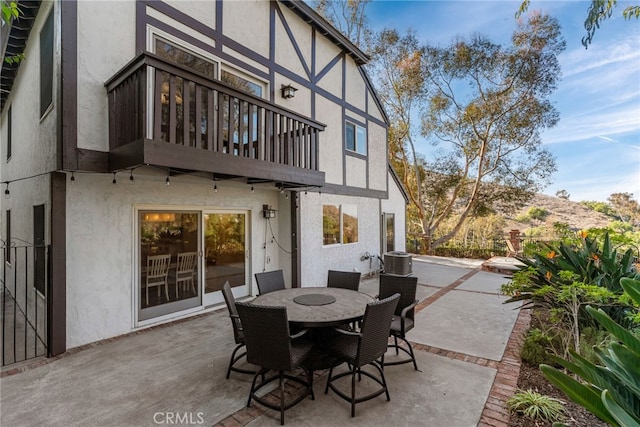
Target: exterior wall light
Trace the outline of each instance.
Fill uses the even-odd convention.
[[[288,99],[292,98],[295,96],[295,92],[297,89],[292,86],[288,84],[289,85],[282,85],[281,88],[281,93],[283,98]]]
[[[263,217],[266,218],[275,218],[276,216],[276,210],[272,209],[271,207],[267,205],[263,205]]]

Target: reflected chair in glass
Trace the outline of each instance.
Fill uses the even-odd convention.
[[[324,343],[324,348],[327,353],[348,364],[349,370],[333,375],[334,368],[330,369],[325,390],[325,395],[330,388],[340,397],[350,402],[351,406],[351,416],[355,417],[355,404],[375,398],[385,392],[387,402],[390,398],[382,363],[383,356],[387,349],[391,321],[400,296],[394,295],[388,298],[377,300],[368,304],[363,318],[361,330],[357,332],[336,328],[337,334]],[[381,386],[365,396],[356,397],[356,377],[367,376]],[[334,384],[338,379],[351,375],[351,392],[349,396]],[[376,368],[378,375],[362,369],[366,365],[371,365]]]
[[[183,289],[186,291],[188,285],[190,287],[191,291],[194,295],[196,294],[195,285],[195,273],[197,265],[197,252],[187,252],[183,253],[178,253],[177,257],[176,280],[176,299],[178,299],[178,289]]]
[[[297,368],[302,368],[305,372],[308,380],[311,373],[302,365],[313,349],[313,342],[302,337],[308,330],[303,330],[296,334],[291,336],[285,307],[270,307],[237,302],[236,306],[243,328],[248,362],[260,367],[259,371],[254,375],[247,404],[248,408],[253,400],[271,409],[280,411],[280,422],[284,425],[284,411],[300,402],[308,395],[313,396],[312,382],[290,374]],[[279,380],[279,404],[268,401],[268,395],[258,395],[259,391],[274,380]],[[304,389],[289,387],[285,395],[285,379],[303,386]],[[274,370],[278,373],[269,378],[265,378],[266,374]],[[285,398],[286,394],[292,396],[288,402]],[[261,377],[260,383],[255,383]]]
[[[222,291],[229,313],[233,329],[236,346],[232,353],[226,375],[226,378],[229,379],[231,371],[247,374],[255,374],[257,370],[249,370],[236,367],[235,364],[246,355],[246,350],[239,354],[236,353],[245,347],[245,343],[244,334],[240,318],[236,309],[236,302],[230,285],[227,280],[223,286]]]
[[[274,270],[276,271],[271,271],[259,273],[255,273],[255,276],[258,288],[259,294],[261,295],[278,290],[285,289],[285,285],[284,278],[282,270]]]
[[[168,285],[168,275],[171,256],[169,253],[166,255],[155,255],[147,257],[146,282],[146,305],[149,306],[149,287],[158,287],[158,297],[160,297],[160,287],[164,285],[166,299],[169,300]]]
[[[355,291],[358,291],[359,289],[361,274],[360,272],[339,271],[333,270],[329,270],[328,273],[327,287],[334,288],[338,288],[347,289]]]
[[[406,338],[406,333],[414,328],[415,308],[418,302],[416,298],[417,282],[417,277],[411,277],[388,275],[384,274],[380,275],[379,288],[379,298],[385,298],[396,293],[400,294],[400,299],[395,311],[390,330],[390,334],[394,339],[394,344],[390,344],[388,348],[395,348],[397,356],[401,350],[411,358],[391,361],[384,361],[384,366],[396,365],[413,362],[415,370],[419,370],[416,361],[412,346]],[[406,348],[398,344],[398,338],[406,344]]]

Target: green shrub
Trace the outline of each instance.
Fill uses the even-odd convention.
[[[511,412],[520,413],[529,418],[535,420],[542,420],[548,422],[558,421],[564,416],[564,402],[558,399],[544,395],[530,389],[528,390],[521,390],[508,399],[507,404]]]
[[[537,328],[531,328],[528,332],[523,343],[520,354],[522,361],[526,362],[534,366],[537,366],[544,363],[551,365],[555,363],[549,354],[554,353],[554,338],[548,334]]]
[[[529,217],[536,220],[543,221],[549,214],[549,212],[544,208],[536,207],[534,206],[530,208],[529,209],[527,213]]]
[[[550,382],[557,386],[572,400],[585,408],[602,420],[613,426],[640,426],[640,341],[634,331],[613,321],[603,310],[587,306],[587,311],[600,326],[616,337],[605,347],[601,347],[595,350],[601,365],[596,365],[575,352],[571,352],[572,360],[556,359],[562,366],[580,380],[545,364],[541,365],[540,369]],[[626,294],[633,302],[635,312],[639,311],[640,301],[640,279],[622,278],[620,284]]]

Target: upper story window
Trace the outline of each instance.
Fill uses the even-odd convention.
[[[254,81],[249,77],[237,71],[229,71],[224,68],[221,72],[221,81],[235,88],[251,94],[258,97],[263,97],[264,90],[263,89],[263,85],[258,83]]]
[[[366,129],[363,127],[354,123],[347,121],[345,124],[345,146],[346,150],[354,152],[359,154],[366,155],[367,153],[367,144]]]
[[[12,144],[12,106],[9,106],[7,114],[7,149],[6,147],[7,158],[6,156],[7,161],[11,158]]]
[[[54,36],[53,13],[50,12],[40,32],[40,117],[44,116],[53,102],[53,56]]]
[[[217,65],[215,62],[209,61],[185,49],[179,47],[160,38],[155,38],[155,53],[162,58],[167,60],[187,67],[195,71],[217,79]]]

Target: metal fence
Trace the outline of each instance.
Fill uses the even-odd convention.
[[[0,288],[0,334],[2,349],[2,367],[47,354],[47,305],[48,264],[47,259],[50,249],[44,245],[35,245],[31,244],[0,241],[2,248],[2,270]]]

